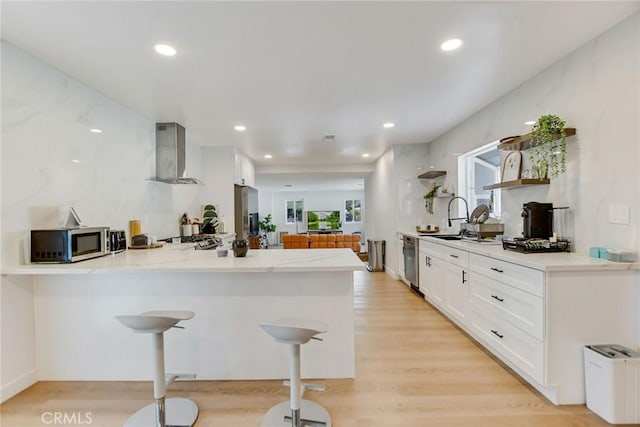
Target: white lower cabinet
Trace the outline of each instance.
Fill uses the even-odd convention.
[[[444,309],[446,288],[445,284],[446,276],[446,262],[439,257],[433,255],[438,253],[437,245],[431,246],[422,241],[419,241],[419,289],[424,293],[427,300],[438,307]]]
[[[544,362],[544,347],[543,342],[534,338],[497,314],[486,311],[474,302],[471,320],[473,331],[493,350],[498,352],[523,371],[540,383],[544,382],[543,372]]]
[[[553,268],[535,269],[510,261],[516,257],[509,256],[509,262],[501,258],[502,252],[494,251],[482,256],[477,250],[464,251],[465,246],[420,240],[420,286],[429,301],[555,404],[580,404],[585,403],[583,356],[583,346],[590,344],[618,343],[636,349],[640,344],[640,323],[638,319],[638,279],[636,271],[610,264],[593,266],[585,255],[577,264],[578,254],[560,254],[558,259],[567,259],[565,266],[553,258]],[[534,258],[535,254],[522,256]]]
[[[464,326],[467,326],[470,309],[469,300],[469,284],[468,271],[458,265],[447,262],[445,268],[445,275],[446,297],[445,310],[459,323]]]

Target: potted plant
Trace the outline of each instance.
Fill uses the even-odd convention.
[[[532,127],[531,138],[531,146],[528,153],[531,164],[532,177],[538,179],[546,178],[548,170],[553,178],[566,171],[566,146],[565,121],[555,115],[542,115]]]
[[[271,222],[272,218],[272,214],[267,214],[259,223],[259,229],[264,232],[264,234],[267,238],[269,244],[274,244],[274,234],[276,230],[276,225]]]
[[[442,187],[441,186],[434,183],[431,190],[424,195],[423,197],[425,200],[425,207],[427,211],[430,215],[434,213],[433,208],[433,200],[437,195],[440,192],[438,191],[442,192]]]
[[[215,234],[218,223],[218,217],[215,206],[211,205],[212,204],[208,204],[203,207],[202,224],[202,232],[206,234]]]

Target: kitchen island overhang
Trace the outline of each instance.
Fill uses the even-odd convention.
[[[25,265],[2,269],[7,281],[14,275],[29,275],[34,281],[35,333],[38,380],[148,380],[151,376],[151,345],[148,337],[133,333],[120,325],[114,317],[123,314],[134,314],[150,310],[192,310],[197,316],[183,324],[185,330],[170,330],[165,335],[167,372],[189,372],[204,380],[277,379],[288,377],[288,355],[285,346],[279,345],[259,328],[260,323],[280,318],[296,317],[321,320],[329,325],[329,331],[323,335],[324,342],[313,341],[302,347],[302,376],[308,378],[355,378],[353,271],[364,270],[364,265],[350,249],[279,250],[251,250],[245,258],[217,257],[214,251],[195,251],[180,245],[170,245],[164,249],[128,252],[68,265]]]

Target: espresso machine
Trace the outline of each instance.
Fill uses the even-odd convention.
[[[557,235],[554,231],[554,210],[561,209],[568,209],[568,207],[554,208],[552,203],[530,202],[523,204],[521,215],[523,222],[523,237],[511,239],[503,239],[503,248],[517,251],[525,253],[550,252],[570,252],[570,245],[569,241]]]

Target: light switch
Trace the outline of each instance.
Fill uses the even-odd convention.
[[[629,224],[629,205],[609,205],[609,223],[614,224],[625,224],[623,225]]]

